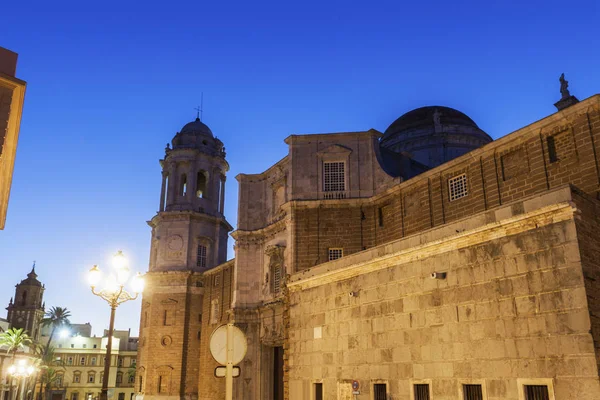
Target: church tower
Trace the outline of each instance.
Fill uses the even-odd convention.
[[[202,273],[226,261],[228,233],[233,229],[224,217],[225,175],[229,168],[225,155],[223,144],[200,119],[196,118],[181,129],[172,140],[171,147],[167,144],[164,160],[160,160],[162,178],[159,211],[148,223],[152,229],[152,236],[150,260],[143,297],[140,327],[140,346],[138,354],[138,377],[136,390],[144,395],[145,400],[154,399],[197,399],[198,395],[203,292]]]
[[[39,338],[41,331],[40,327],[41,321],[44,315],[43,294],[45,288],[37,278],[35,271],[35,263],[31,271],[27,276],[27,278],[21,281],[16,287],[14,299],[11,299],[7,308],[8,312],[7,319],[11,328],[20,328],[25,329],[32,338],[37,341]]]

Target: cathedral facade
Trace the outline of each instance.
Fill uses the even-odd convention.
[[[137,391],[148,399],[224,399],[225,379],[214,377],[215,366],[208,345],[213,330],[231,320],[247,335],[248,351],[234,384],[234,398],[251,400],[388,399],[559,400],[600,398],[600,294],[596,280],[600,278],[600,242],[597,237],[600,221],[600,94],[579,102],[563,93],[558,112],[494,141],[461,111],[439,106],[418,108],[399,117],[384,133],[369,131],[288,136],[288,155],[261,174],[239,174],[238,228],[230,234],[235,241],[235,259],[226,261],[226,242],[232,228],[223,215],[225,173],[228,169],[223,145],[200,120],[189,123],[175,136],[162,161],[163,179],[159,211],[151,221],[152,245],[148,283],[142,302]]]

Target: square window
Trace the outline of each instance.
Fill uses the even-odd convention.
[[[429,392],[429,384],[415,384],[414,387],[414,400],[428,400],[430,399]]]
[[[379,384],[374,384],[373,389],[373,394],[374,392],[373,399],[376,400],[387,400],[387,385],[384,383],[377,383]]]
[[[342,257],[343,257],[343,248],[329,248],[328,251],[328,259],[329,261],[336,260]]]
[[[461,174],[448,180],[448,184],[450,200],[451,201],[457,200],[468,195],[467,178],[466,174]]]
[[[548,386],[544,385],[524,385],[525,394],[526,400],[548,400],[550,399],[549,395]]]
[[[483,400],[482,386],[479,384],[464,384],[463,387],[463,396],[464,400]]]
[[[345,191],[345,162],[323,162],[323,180],[324,184],[323,191],[327,192],[336,191]]]

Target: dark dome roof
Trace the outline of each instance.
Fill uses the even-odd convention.
[[[436,109],[439,114],[439,121],[441,126],[448,125],[456,125],[473,127],[478,129],[477,125],[473,120],[463,113],[452,108],[441,106],[427,106],[412,110],[404,114],[393,122],[385,131],[382,141],[391,136],[406,131],[417,129],[425,129],[429,128],[433,131],[435,127],[434,116]]]
[[[202,122],[197,117],[196,120],[187,124],[181,129],[181,133],[183,134],[206,135],[213,136],[212,132],[208,126]]]

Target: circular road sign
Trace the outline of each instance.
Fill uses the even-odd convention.
[[[210,351],[213,357],[219,364],[226,365],[227,363],[227,333],[228,325],[225,324],[218,327],[212,334],[210,340]],[[247,343],[245,335],[239,328],[234,325],[231,326],[233,336],[233,359],[231,360],[233,364],[237,364],[243,360],[247,350]]]
[[[353,380],[352,384],[352,388],[355,392],[356,391],[359,389],[359,382],[357,380]]]

